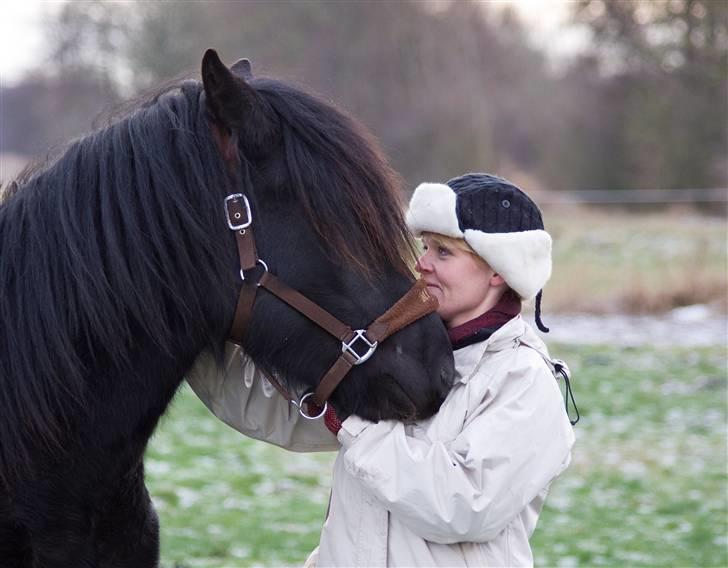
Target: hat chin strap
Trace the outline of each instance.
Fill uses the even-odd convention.
[[[545,333],[549,333],[550,329],[546,327],[543,323],[541,319],[541,307],[542,295],[543,291],[541,290],[536,294],[535,305],[535,321],[537,326],[539,330]]]

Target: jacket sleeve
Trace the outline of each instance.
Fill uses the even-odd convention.
[[[296,407],[279,394],[256,367],[250,358],[235,345],[227,343],[223,365],[219,365],[209,353],[202,353],[186,376],[186,380],[195,393],[215,416],[233,428],[249,437],[299,452],[338,450],[340,446],[336,438],[325,426],[323,419],[309,420],[300,416]]]
[[[556,382],[545,366],[539,364],[536,369],[525,367],[508,371],[496,396],[490,401],[487,394],[459,433],[450,441],[432,441],[425,434],[418,437],[409,435],[404,425],[394,421],[367,422],[355,416],[346,420],[338,436],[345,449],[344,466],[395,516],[416,534],[427,540],[444,544],[460,542],[486,542],[496,537],[569,463],[574,434],[563,409],[563,401]]]

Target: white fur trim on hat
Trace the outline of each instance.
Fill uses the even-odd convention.
[[[448,185],[437,183],[421,183],[413,193],[406,216],[406,223],[415,236],[420,236],[422,232],[431,232],[462,239],[464,236],[459,227],[456,211],[456,194]]]
[[[550,235],[544,230],[535,230],[506,233],[488,233],[469,229],[464,232],[464,238],[471,248],[487,262],[491,268],[501,275],[509,286],[524,299],[531,299],[542,289],[550,277],[552,268],[551,256],[552,242]]]

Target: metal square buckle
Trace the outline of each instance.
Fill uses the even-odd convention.
[[[342,341],[342,353],[347,352],[353,356],[355,360],[354,365],[358,365],[369,359],[377,348],[378,343],[377,341],[371,342],[365,334],[366,330],[361,329],[354,331],[354,335],[349,342]],[[353,347],[354,343],[358,340],[362,340],[366,345],[368,349],[364,355],[359,355]]]
[[[248,227],[252,224],[252,215],[249,202],[246,196],[241,193],[228,195],[224,202],[227,222],[230,229],[235,231],[244,229]],[[246,220],[241,223],[235,224],[233,220],[236,214],[239,218],[240,213],[230,214],[229,203],[236,200],[239,200],[242,199],[246,213]]]

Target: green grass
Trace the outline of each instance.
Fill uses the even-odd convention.
[[[728,566],[728,505],[726,501],[726,348],[717,347],[692,350],[556,346],[551,351],[569,362],[573,372],[573,385],[583,420],[576,426],[577,442],[571,467],[555,482],[532,541],[537,566]],[[217,421],[185,387],[151,443],[147,458],[147,483],[159,511],[162,527],[162,557],[164,566],[232,568],[255,565],[277,566],[301,564],[316,544],[327,501],[333,454],[294,454],[246,439]]]
[[[293,454],[272,446],[245,438],[215,419],[185,385],[152,441],[146,459],[148,485],[159,514],[162,527],[162,557],[164,566],[207,567],[232,567],[258,565],[300,564],[317,543],[319,530],[324,517],[328,497],[333,453],[311,454]]]
[[[623,566],[728,566],[728,509],[726,501],[726,352],[723,347],[692,350],[664,350],[585,348],[570,347],[557,349],[571,364],[580,412],[585,416],[577,427],[577,443],[571,468],[555,483],[533,540],[537,565]]]

